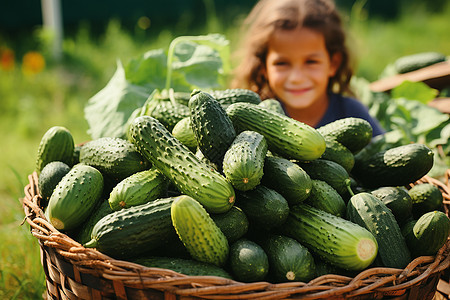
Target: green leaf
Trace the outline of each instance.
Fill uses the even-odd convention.
[[[116,71],[106,86],[96,94],[88,100],[84,110],[85,116],[89,126],[88,132],[93,139],[104,137],[126,137],[126,129],[125,125],[132,114],[135,110],[143,105],[152,91],[145,87],[132,84],[127,81],[125,77],[125,71],[120,61],[118,61]]]
[[[416,100],[426,104],[436,98],[439,93],[439,91],[430,87],[426,84],[422,82],[414,82],[405,80],[391,91],[392,98],[404,98],[412,100]]]

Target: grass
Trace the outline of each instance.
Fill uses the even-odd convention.
[[[83,108],[87,100],[105,85],[114,72],[116,59],[120,59],[125,62],[151,49],[166,47],[176,35],[186,35],[205,34],[209,32],[222,32],[233,42],[238,33],[237,23],[227,24],[213,18],[208,20],[208,26],[189,29],[178,23],[171,29],[159,30],[145,35],[124,30],[118,21],[111,21],[103,35],[99,37],[90,36],[89,26],[84,24],[71,36],[66,37],[64,43],[65,60],[61,63],[49,61],[44,71],[33,76],[23,76],[19,65],[12,71],[0,71],[0,140],[2,141],[0,161],[0,195],[3,206],[0,212],[0,299],[40,299],[45,289],[45,279],[40,261],[39,250],[36,239],[31,235],[27,224],[21,225],[24,215],[18,199],[23,197],[23,189],[27,182],[27,175],[33,171],[38,144],[45,131],[52,126],[59,125],[67,127],[72,133],[77,144],[89,139],[83,113]],[[352,42],[359,59],[357,75],[375,81],[385,66],[400,56],[423,51],[438,51],[449,54],[450,42],[448,38],[448,20],[450,16],[450,5],[444,11],[432,14],[423,10],[407,11],[397,20],[391,21],[364,18],[364,13],[354,12],[349,23]]]

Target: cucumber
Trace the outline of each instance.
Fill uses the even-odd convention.
[[[187,195],[181,195],[175,199],[172,205],[171,214],[172,223],[179,237],[192,257],[196,260],[220,266],[224,266],[228,258],[229,252],[229,245],[226,237],[214,222],[208,213],[200,203]]]
[[[233,206],[235,199],[235,194],[232,185],[227,181],[225,177],[195,156],[190,150],[179,141],[156,119],[148,116],[142,116],[134,119],[130,126],[130,134],[131,142],[135,144],[140,153],[168,178],[176,187],[181,192],[194,198],[202,204],[209,212],[218,213],[222,213],[227,211]]]
[[[245,103],[241,102],[230,105],[227,109],[227,113],[232,121],[234,126],[238,132],[249,130],[255,131],[263,135],[267,141],[269,150],[283,157],[290,159],[305,160],[307,161],[319,158],[325,150],[326,146],[325,141],[321,134],[315,129],[308,125],[255,104]]]
[[[346,198],[349,193],[349,188],[351,184],[350,176],[346,170],[339,164],[333,161],[328,160],[320,158],[313,161],[307,163],[303,162],[297,162],[301,168],[305,170],[310,177],[312,179],[325,181],[343,197]]]
[[[175,125],[182,119],[190,116],[190,112],[188,106],[174,101],[174,102],[164,98],[159,99],[160,95],[156,95],[150,102],[143,113],[144,114],[155,118],[159,121],[170,131],[172,131]]]
[[[121,138],[102,137],[88,142],[80,149],[80,162],[84,164],[97,168],[104,176],[107,176],[118,182],[128,177],[137,172],[145,170],[151,167],[151,164],[145,159],[141,155],[133,144],[128,141]]]
[[[103,176],[98,170],[90,166],[82,164],[77,164],[62,178],[55,188],[49,200],[46,213],[52,225],[59,230],[69,231],[80,227],[100,200],[103,188]]]
[[[417,219],[424,214],[436,210],[443,210],[443,196],[441,192],[438,187],[432,184],[428,183],[421,183],[413,186],[408,192],[409,195],[412,201],[412,210],[413,216]]]
[[[383,265],[387,267],[398,268],[404,268],[411,260],[411,255],[407,246],[404,238],[392,212],[380,199],[369,193],[360,193],[351,197],[347,207],[347,219],[366,228],[375,236],[378,244],[378,255]]]
[[[412,200],[405,187],[381,187],[371,191],[371,194],[375,196],[381,200],[392,212],[397,221],[400,227],[413,217],[412,212]]]
[[[53,161],[60,161],[67,164],[67,165],[72,166],[73,155],[75,147],[73,137],[71,133],[67,128],[60,126],[53,126],[46,131],[42,137],[39,145],[37,153],[36,166],[36,171],[39,175],[45,165]]]
[[[194,90],[189,101],[190,117],[191,126],[197,141],[198,146],[202,153],[212,162],[221,167],[225,153],[233,142],[236,136],[236,133],[232,123],[226,112],[220,104],[209,94],[198,90]]]
[[[288,202],[290,206],[304,201],[310,194],[312,186],[312,182],[310,177],[300,166],[289,160],[281,157],[271,156],[266,156],[264,163],[264,174],[262,180],[262,184],[280,193]]]
[[[261,103],[261,98],[257,93],[247,89],[242,89],[234,88],[236,89],[215,90],[210,93],[214,98],[214,99],[218,101],[225,110],[229,105],[239,102],[244,102],[248,103],[257,104]]]
[[[38,185],[39,193],[42,198],[40,205],[42,207],[46,207],[51,196],[53,192],[57,185],[65,175],[69,172],[71,168],[65,163],[58,161],[54,161],[45,165],[45,166],[41,171],[38,180]]]
[[[361,118],[351,117],[345,117],[347,118],[340,119],[322,126],[316,130],[326,138],[334,139],[348,149],[354,154],[358,153],[361,150],[370,143],[373,135],[373,130],[370,124],[367,120]]]
[[[195,135],[190,124],[190,117],[186,117],[181,120],[173,127],[172,131],[172,135],[176,138],[183,144],[189,148],[192,152],[196,151],[198,145],[197,142]]]
[[[110,194],[108,201],[111,208],[114,211],[146,203],[146,202],[155,200],[162,197],[166,194],[169,182],[163,174],[157,169],[153,167],[153,168],[135,173],[121,181],[115,186]]]
[[[86,220],[81,226],[79,231],[77,232],[75,240],[81,244],[85,244],[91,240],[91,235],[93,228],[98,221],[105,216],[113,212],[114,212],[111,208],[107,199],[101,199],[98,204],[90,215]]]
[[[435,255],[438,251],[448,240],[450,232],[450,220],[445,213],[438,211],[431,211],[423,215],[416,221],[412,221],[411,226],[406,225],[402,229],[402,233],[405,237],[406,242],[413,256],[414,257],[428,255]]]
[[[260,106],[265,107],[271,110],[281,114],[283,115],[287,115],[286,114],[281,104],[278,100],[270,98],[271,99],[266,99],[259,103]]]
[[[443,54],[438,52],[432,51],[427,52],[422,52],[404,56],[397,58],[394,63],[394,67],[397,72],[401,74],[414,71],[440,62],[446,61],[447,57]]]
[[[268,256],[260,245],[250,240],[242,238],[236,241],[230,246],[229,263],[233,276],[236,279],[243,282],[255,282],[264,280],[269,271],[269,263]]]
[[[381,151],[370,157],[365,156],[360,160],[355,158],[355,165],[352,171],[353,177],[363,185],[370,188],[376,188],[384,186],[405,186],[416,181],[428,173],[432,168],[434,160],[434,155],[432,150],[423,144],[416,143],[412,143],[388,149],[390,150]]]
[[[83,245],[88,248],[95,248],[99,251],[115,258],[130,258],[137,257],[156,248],[165,241],[177,238],[171,219],[171,206],[176,197],[170,197],[168,198],[163,198],[140,205],[121,210],[108,214],[99,220],[94,226],[91,233],[91,240]]]
[[[263,135],[253,131],[244,131],[238,134],[226,152],[223,159],[223,172],[225,176],[231,183],[235,189],[242,191],[250,190],[259,185],[264,173],[264,159],[267,153],[267,143]]]
[[[217,276],[230,279],[233,279],[231,275],[227,271],[222,268],[215,265],[198,261],[191,259],[178,258],[158,256],[153,256],[151,257],[141,257],[134,260],[135,263],[148,267],[155,268],[159,268],[172,270],[176,272],[190,276]]]
[[[319,256],[329,263],[341,268],[348,270],[360,271],[368,267],[376,258],[378,251],[378,245],[376,239],[366,228],[347,220],[333,215],[303,203],[293,206],[290,210],[289,216],[283,227],[287,235],[295,239],[310,250],[314,254]]]
[[[255,189],[243,192],[237,191],[237,196],[236,205],[241,208],[249,220],[250,224],[257,226],[260,228],[268,230],[282,225],[287,219],[289,212],[289,206],[287,200],[282,195],[275,191],[262,185],[258,185]]]
[[[350,150],[340,143],[334,139],[328,138],[330,137],[325,137],[326,145],[326,149],[321,158],[326,160],[333,161],[339,164],[349,173],[350,173],[355,163],[355,159],[353,154]]]
[[[307,282],[315,277],[315,263],[312,255],[307,248],[294,239],[286,236],[271,234],[260,243],[267,255],[269,260],[269,265],[270,271],[269,275],[272,280],[276,282],[301,281]]]
[[[219,214],[209,214],[215,223],[224,234],[230,244],[242,237],[247,233],[249,225],[248,219],[244,212],[238,207],[235,204],[230,210],[225,213]]]
[[[346,213],[346,203],[336,190],[324,181],[315,179],[313,179],[311,192],[305,203],[329,213],[340,217],[344,218]]]

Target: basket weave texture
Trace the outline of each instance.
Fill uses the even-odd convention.
[[[171,270],[156,268],[150,268],[123,260],[117,260],[105,255],[94,249],[86,248],[68,236],[54,228],[46,219],[39,205],[41,199],[37,188],[38,176],[34,173],[28,176],[29,183],[25,188],[25,196],[22,200],[26,223],[30,224],[31,234],[38,239],[41,252],[41,261],[46,278],[47,288],[45,298],[50,299],[231,299],[381,299],[433,299],[436,293],[438,283],[448,274],[450,263],[450,238],[435,256],[422,256],[415,259],[403,269],[387,268],[372,268],[364,270],[354,277],[329,274],[318,277],[307,283],[299,282],[277,283],[261,282],[245,283],[214,276],[189,276],[177,273]],[[427,182],[438,186],[443,195],[445,211],[449,217],[450,199],[449,169],[444,182],[425,176],[416,183]]]

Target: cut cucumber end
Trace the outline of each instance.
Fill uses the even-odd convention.
[[[369,264],[374,260],[377,255],[378,250],[378,246],[375,240],[369,239],[361,239],[358,244],[357,246],[357,250],[358,258],[363,262],[368,262]]]

